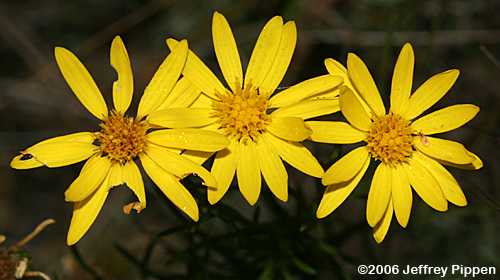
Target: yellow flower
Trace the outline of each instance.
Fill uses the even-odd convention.
[[[327,143],[356,143],[362,141],[367,144],[351,151],[331,166],[325,173],[321,183],[328,186],[317,210],[317,217],[322,218],[328,215],[338,207],[354,189],[365,173],[372,159],[380,162],[373,176],[367,202],[366,215],[369,225],[374,228],[374,237],[377,242],[382,242],[388,230],[394,211],[398,222],[402,227],[406,227],[410,215],[412,203],[412,188],[430,206],[439,211],[447,211],[448,201],[458,206],[464,206],[468,203],[458,183],[442,165],[452,166],[465,169],[478,169],[482,167],[482,161],[460,143],[428,136],[456,129],[471,120],[480,111],[476,105],[466,104],[450,106],[418,118],[416,118],[442,98],[455,82],[459,74],[459,70],[449,70],[435,75],[426,81],[411,95],[414,64],[413,48],[407,42],[402,49],[394,69],[390,98],[391,106],[387,114],[378,90],[366,66],[360,58],[351,52],[348,56],[347,70],[338,62],[331,59],[324,60],[330,74],[343,77],[345,86],[341,89],[340,102],[341,111],[349,123],[341,122],[307,122],[313,131],[311,140]]]
[[[53,138],[38,143],[26,149],[12,160],[11,167],[18,169],[26,169],[39,167],[44,165],[51,168],[64,166],[87,160],[78,176],[65,193],[65,200],[74,203],[74,210],[67,238],[68,245],[72,245],[79,241],[89,228],[96,218],[105,201],[109,191],[112,187],[125,184],[133,191],[139,201],[128,205],[127,210],[133,209],[140,211],[146,207],[146,200],[144,186],[140,171],[134,160],[139,158],[145,171],[167,197],[193,220],[198,221],[198,208],[195,200],[178,180],[185,175],[195,173],[200,176],[208,187],[216,188],[215,180],[208,171],[197,164],[182,157],[179,152],[183,149],[214,152],[229,145],[224,136],[213,132],[196,129],[166,129],[151,131],[152,127],[144,118],[159,108],[168,108],[172,106],[187,106],[197,98],[200,92],[182,80],[177,82],[186,61],[188,46],[186,41],[182,41],[165,59],[147,87],[139,104],[137,117],[133,118],[125,114],[132,100],[133,88],[133,78],[131,65],[125,46],[120,38],[116,37],[112,43],[110,56],[112,65],[118,74],[118,80],[113,83],[113,99],[115,110],[109,111],[103,97],[93,79],[85,67],[74,54],[66,49],[57,47],[55,51],[56,60],[61,72],[69,86],[86,109],[101,121],[99,132],[81,132]]]
[[[303,172],[314,177],[321,177],[324,171],[313,155],[300,142],[310,136],[311,131],[304,124],[304,119],[339,111],[338,86],[343,82],[341,78],[328,75],[321,76],[305,81],[273,95],[285,74],[295,48],[297,33],[295,23],[291,21],[284,23],[282,18],[277,16],[268,21],[260,33],[244,76],[236,43],[228,22],[222,14],[215,12],[213,16],[212,33],[214,47],[217,59],[228,87],[224,86],[202,61],[190,51],[182,74],[204,93],[191,108],[179,110],[161,110],[150,115],[149,122],[160,126],[201,127],[225,134],[230,141],[229,147],[216,153],[211,171],[218,183],[218,189],[208,189],[208,199],[211,204],[218,202],[227,191],[236,172],[239,190],[250,205],[255,204],[260,194],[261,186],[261,174],[274,195],[284,202],[288,197],[288,176],[282,160]],[[184,153],[198,162],[203,162],[214,153]],[[171,49],[179,44],[173,39],[168,39],[167,43]]]

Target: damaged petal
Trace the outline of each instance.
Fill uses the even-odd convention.
[[[28,160],[33,158],[33,155],[28,153],[20,153],[22,154],[20,158],[21,162],[22,161]]]
[[[41,162],[37,160],[33,154],[25,152],[26,151],[21,151],[19,155],[15,156],[10,162],[10,166],[15,169],[29,169],[43,166],[44,164]]]

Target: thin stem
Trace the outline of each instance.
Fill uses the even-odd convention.
[[[25,277],[37,277],[41,278],[45,280],[51,280],[51,278],[49,276],[42,272],[36,271],[28,271],[22,276]]]
[[[71,246],[71,251],[76,260],[80,265],[83,269],[93,276],[95,280],[100,280],[104,279],[97,273],[97,271],[86,262],[79,252],[76,246]]]
[[[24,238],[9,248],[9,252],[14,252],[18,250],[28,243],[30,241],[33,239],[49,225],[55,223],[55,220],[51,219],[46,219],[41,223],[29,234]]]

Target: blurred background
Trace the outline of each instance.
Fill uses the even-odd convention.
[[[500,97],[500,1],[492,0],[407,1],[395,0],[365,0],[353,1],[331,0],[199,1],[85,0],[65,1],[1,0],[0,9],[0,234],[7,235],[7,245],[21,239],[46,217],[58,220],[24,248],[31,258],[33,269],[44,271],[54,279],[360,279],[355,270],[358,264],[496,265],[500,269],[500,191],[498,181]],[[451,170],[463,188],[470,204],[464,208],[452,206],[444,215],[424,205],[415,193],[411,219],[405,231],[394,220],[385,241],[377,246],[365,219],[365,207],[370,175],[365,175],[365,180],[340,208],[323,220],[316,220],[314,214],[324,189],[318,182],[289,167],[290,201],[286,204],[274,199],[265,185],[256,207],[249,207],[234,186],[217,206],[208,208],[205,190],[195,178],[187,178],[185,183],[200,203],[201,219],[197,225],[175,210],[151,182],[147,180],[148,206],[141,214],[124,215],[121,208],[133,198],[126,188],[114,188],[96,222],[76,247],[70,248],[64,243],[73,207],[64,201],[63,193],[78,173],[81,164],[58,169],[40,168],[22,171],[9,169],[9,161],[18,151],[46,138],[78,131],[95,131],[98,123],[79,103],[59,73],[53,55],[54,46],[63,46],[75,52],[88,68],[109,102],[115,74],[109,63],[109,47],[114,36],[120,34],[127,45],[135,76],[134,110],[145,86],[168,51],[164,43],[166,37],[187,38],[191,46],[212,69],[217,69],[211,38],[211,15],[216,10],[222,12],[232,25],[244,65],[248,60],[257,36],[266,20],[278,14],[297,23],[298,43],[293,59],[282,86],[286,87],[302,80],[326,73],[322,60],[330,56],[344,63],[348,52],[355,52],[363,58],[371,70],[382,94],[388,100],[393,65],[403,43],[411,42],[415,48],[416,62],[414,88],[434,74],[452,68],[461,69],[460,78],[450,92],[433,109],[457,103],[472,103],[481,106],[481,113],[466,126],[443,136],[463,143],[482,158],[485,167],[478,171]],[[325,168],[349,149],[340,147],[307,143]],[[418,279],[436,279],[432,276],[422,276]]]

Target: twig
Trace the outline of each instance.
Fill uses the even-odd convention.
[[[483,198],[487,205],[492,209],[499,213],[500,213],[500,204],[499,204],[492,198],[480,187],[477,185],[470,189],[474,192],[475,192],[478,197]]]
[[[389,43],[395,46],[399,46],[403,43],[409,41],[416,45],[449,45],[454,46],[470,44],[500,44],[500,30],[496,29],[486,30],[447,30],[425,31],[398,31],[389,33],[385,31],[360,31],[332,29],[311,29],[304,32],[308,33],[324,42],[332,44],[341,44],[369,46],[385,46]],[[390,35],[392,40],[387,41],[387,35]]]
[[[109,41],[117,34],[121,33],[143,21],[149,17],[160,11],[164,7],[170,4],[170,1],[154,0],[143,6],[135,10],[129,14],[121,18],[100,31],[96,33],[81,44],[81,48],[79,50],[80,55],[84,56],[90,53],[102,45]]]
[[[148,270],[149,268],[149,263],[151,259],[154,250],[159,241],[163,238],[170,235],[180,231],[183,231],[190,228],[189,226],[177,226],[166,230],[159,233],[153,238],[152,238],[147,247],[143,257],[140,263],[143,270]],[[144,271],[141,272],[144,273]]]
[[[14,252],[18,250],[25,245],[34,238],[41,232],[49,225],[55,223],[55,220],[51,219],[46,219],[41,223],[29,234],[24,238],[9,248],[9,252]]]
[[[488,193],[481,187],[478,185],[474,183],[467,177],[466,177],[459,174],[457,176],[460,180],[465,182],[462,186],[467,188],[471,192],[479,199],[481,199],[486,202],[486,205],[497,212],[500,213],[500,205],[494,198],[490,197]]]
[[[51,278],[49,276],[42,272],[36,271],[28,271],[22,276],[27,277],[37,277],[41,278],[45,280],[51,280]]]
[[[96,270],[89,265],[83,258],[80,254],[77,248],[77,246],[72,246],[71,249],[71,251],[76,260],[84,270],[93,276],[95,280],[101,280],[103,279]]]
[[[134,256],[118,243],[115,243],[114,246],[120,254],[121,254],[130,261],[133,265],[141,269],[142,274],[148,276],[159,279],[172,279],[169,277],[167,277],[157,272],[151,270],[147,267],[143,266],[142,262],[136,258]]]
[[[18,23],[14,23],[3,11],[6,11],[5,7],[0,7],[0,26],[2,30],[0,37],[3,37],[4,41],[12,46],[24,61],[28,67],[30,67],[34,73],[40,70],[40,67],[48,63],[46,56],[42,53],[33,39],[36,34],[33,34],[32,30],[22,30]]]
[[[488,50],[486,46],[482,45],[480,47],[481,52],[497,67],[500,71],[500,61]]]

